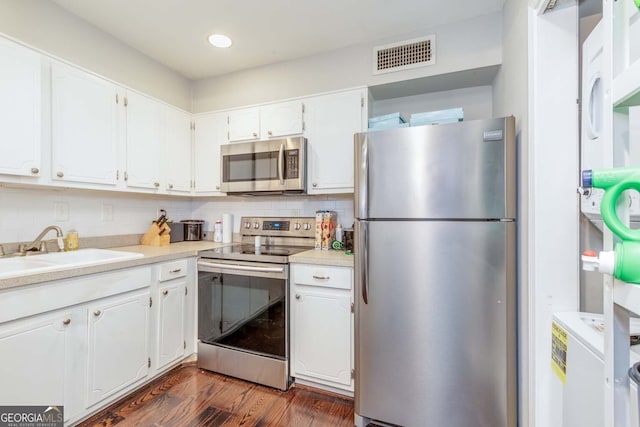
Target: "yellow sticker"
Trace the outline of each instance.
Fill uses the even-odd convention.
[[[552,322],[552,342],[551,363],[552,371],[556,374],[563,384],[566,384],[566,364],[567,360],[568,338],[567,331],[557,324],[558,323]]]

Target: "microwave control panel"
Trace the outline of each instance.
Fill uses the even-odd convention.
[[[295,179],[299,178],[299,162],[300,154],[299,156],[300,151],[297,149],[293,150],[285,150],[285,179]]]

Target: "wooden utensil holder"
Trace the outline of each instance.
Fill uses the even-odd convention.
[[[141,245],[152,246],[166,246],[170,244],[170,227],[165,223],[160,227],[154,222],[147,231],[142,237],[140,241]]]

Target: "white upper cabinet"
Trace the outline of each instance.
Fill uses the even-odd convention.
[[[210,193],[213,195],[224,195],[224,193],[220,193],[221,166],[220,151],[220,146],[227,142],[227,113],[208,113],[195,116],[194,137],[194,190],[195,194]]]
[[[127,187],[134,187],[148,189],[159,189],[161,185],[162,155],[165,132],[165,109],[161,103],[133,92],[128,92],[126,98],[126,166],[125,178]]]
[[[262,107],[260,113],[260,117],[261,139],[266,139],[291,135],[302,134],[304,126],[303,118],[304,106],[301,101],[286,102],[273,104]]]
[[[258,107],[231,111],[228,114],[228,140],[233,142],[235,141],[256,140],[260,139],[260,113]]]
[[[117,93],[117,87],[111,83],[86,72],[54,62],[52,66],[52,179],[58,180],[83,183],[116,185],[118,169],[118,105],[124,101]]]
[[[282,102],[263,106],[230,111],[228,114],[228,119],[229,133],[228,138],[231,142],[274,138],[292,135],[301,134],[304,128],[303,119],[303,102],[297,101]]]
[[[0,39],[0,174],[31,176],[39,176],[41,167],[41,154],[42,122],[41,118],[42,102],[41,55],[28,49],[7,40]]]
[[[170,107],[166,107],[166,140],[164,158],[163,162],[164,166],[166,182],[166,190],[170,193],[188,193],[191,191],[192,149],[191,143],[192,129],[192,115]]]
[[[363,131],[365,121],[367,116],[365,99],[366,93],[364,89],[358,89],[349,91],[312,97],[305,100],[306,108],[306,126],[305,135],[307,139],[308,155],[307,161],[308,167],[308,194],[345,193],[353,192],[354,186],[354,141],[354,134]]]

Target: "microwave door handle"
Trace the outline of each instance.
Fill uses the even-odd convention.
[[[281,185],[284,185],[284,144],[280,144],[278,159],[278,176]]]

